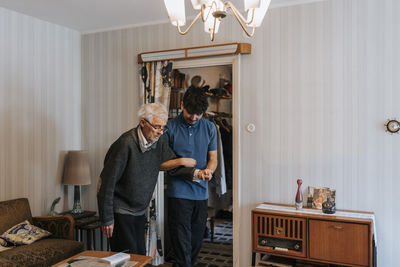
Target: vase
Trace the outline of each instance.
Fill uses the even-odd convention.
[[[296,195],[295,202],[296,209],[301,209],[303,205],[303,199],[301,190],[302,180],[300,179],[297,180],[298,187]]]
[[[334,202],[332,201],[331,196],[327,196],[327,200],[326,201],[322,203],[322,211],[327,214],[334,214],[336,211],[336,206]]]

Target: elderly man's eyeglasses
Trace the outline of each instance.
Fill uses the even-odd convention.
[[[153,129],[158,131],[160,130],[164,132],[168,131],[168,127],[166,126],[154,125],[147,120],[148,119],[143,118],[143,120],[147,122]]]

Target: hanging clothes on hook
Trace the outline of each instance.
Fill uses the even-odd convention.
[[[210,182],[212,186],[216,187],[216,192],[219,197],[227,192],[227,190],[225,172],[225,168],[222,143],[219,127],[214,121],[217,131],[217,148],[218,164],[216,169],[214,172],[213,177]]]

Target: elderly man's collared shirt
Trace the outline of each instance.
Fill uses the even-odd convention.
[[[153,142],[149,143],[143,134],[143,133],[140,126],[138,126],[138,135],[140,148],[142,152],[143,153],[151,149],[151,146],[157,142]]]

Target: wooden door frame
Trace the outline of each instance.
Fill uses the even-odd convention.
[[[232,83],[233,87],[232,92],[232,108],[233,148],[233,188],[232,192],[233,198],[233,267],[239,267],[240,263],[240,238],[241,238],[239,229],[241,216],[240,212],[241,202],[241,189],[239,185],[241,184],[241,167],[240,138],[241,134],[240,107],[241,90],[240,75],[240,68],[241,54],[233,56],[222,56],[188,60],[177,60],[173,62],[173,68],[178,69],[215,66],[222,65],[232,65]]]

